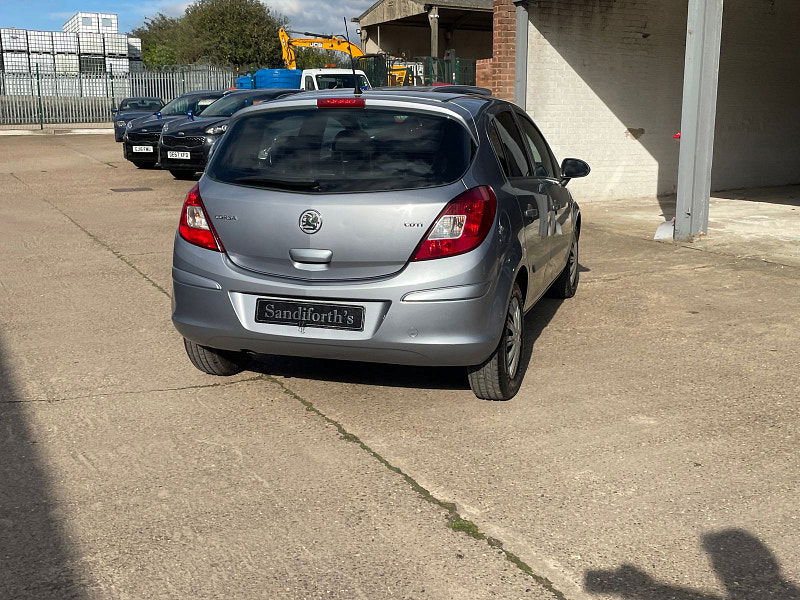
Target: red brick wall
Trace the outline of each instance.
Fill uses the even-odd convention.
[[[515,7],[512,0],[494,0],[493,13],[493,51],[492,58],[477,61],[476,72],[476,82],[478,86],[490,88],[496,96],[509,100],[514,100],[515,74],[515,48],[516,26]]]

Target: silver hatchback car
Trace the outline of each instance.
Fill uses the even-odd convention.
[[[465,366],[472,389],[479,398],[504,401],[517,394],[526,370],[524,314],[548,291],[563,299],[574,295],[579,281],[578,250],[581,214],[566,186],[571,178],[587,176],[590,168],[582,160],[566,159],[559,167],[541,133],[523,110],[508,102],[477,94],[390,90],[355,94],[351,91],[300,94],[243,110],[232,118],[226,134],[218,141],[205,174],[185,199],[175,240],[173,268],[173,323],[183,336],[188,356],[197,368],[213,375],[231,375],[243,370],[254,353],[416,365]]]

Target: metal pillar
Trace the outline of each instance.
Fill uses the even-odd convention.
[[[515,0],[516,10],[515,64],[515,103],[525,111],[527,108],[527,86],[529,22],[528,5],[527,0]]]
[[[438,58],[439,56],[439,6],[432,6],[428,12],[428,16],[431,32],[431,56]]]
[[[679,241],[686,241],[697,235],[707,233],[713,156],[719,68],[723,14],[723,0],[689,0],[684,82],[680,153],[674,238]]]

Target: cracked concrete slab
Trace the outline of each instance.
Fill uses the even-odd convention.
[[[557,598],[544,581],[525,573],[494,540],[477,539],[452,528],[455,512],[422,496],[403,476],[280,385],[253,371],[224,381],[197,373],[186,360],[180,339],[171,327],[164,269],[185,187],[160,172],[139,172],[128,166],[111,180],[102,164],[120,149],[102,140],[74,138],[80,152],[70,154],[38,138],[0,138],[0,156],[18,155],[0,196],[0,245],[4,258],[0,299],[0,457],[0,558],[3,564],[0,597],[41,599],[214,598]],[[156,190],[139,205],[111,195],[110,186],[133,184],[142,178]],[[52,155],[57,167],[44,178],[27,157]],[[98,159],[87,163],[80,158],[87,153]]]

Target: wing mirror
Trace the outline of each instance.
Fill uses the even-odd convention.
[[[188,110],[186,114],[189,119],[193,121],[194,121],[194,114],[192,110]]]
[[[116,108],[111,108],[111,113],[113,114],[115,114],[120,111]]]
[[[564,186],[573,178],[580,178],[588,176],[591,170],[588,164],[583,160],[572,158],[567,158],[563,160],[561,167],[562,177],[561,181]]]

